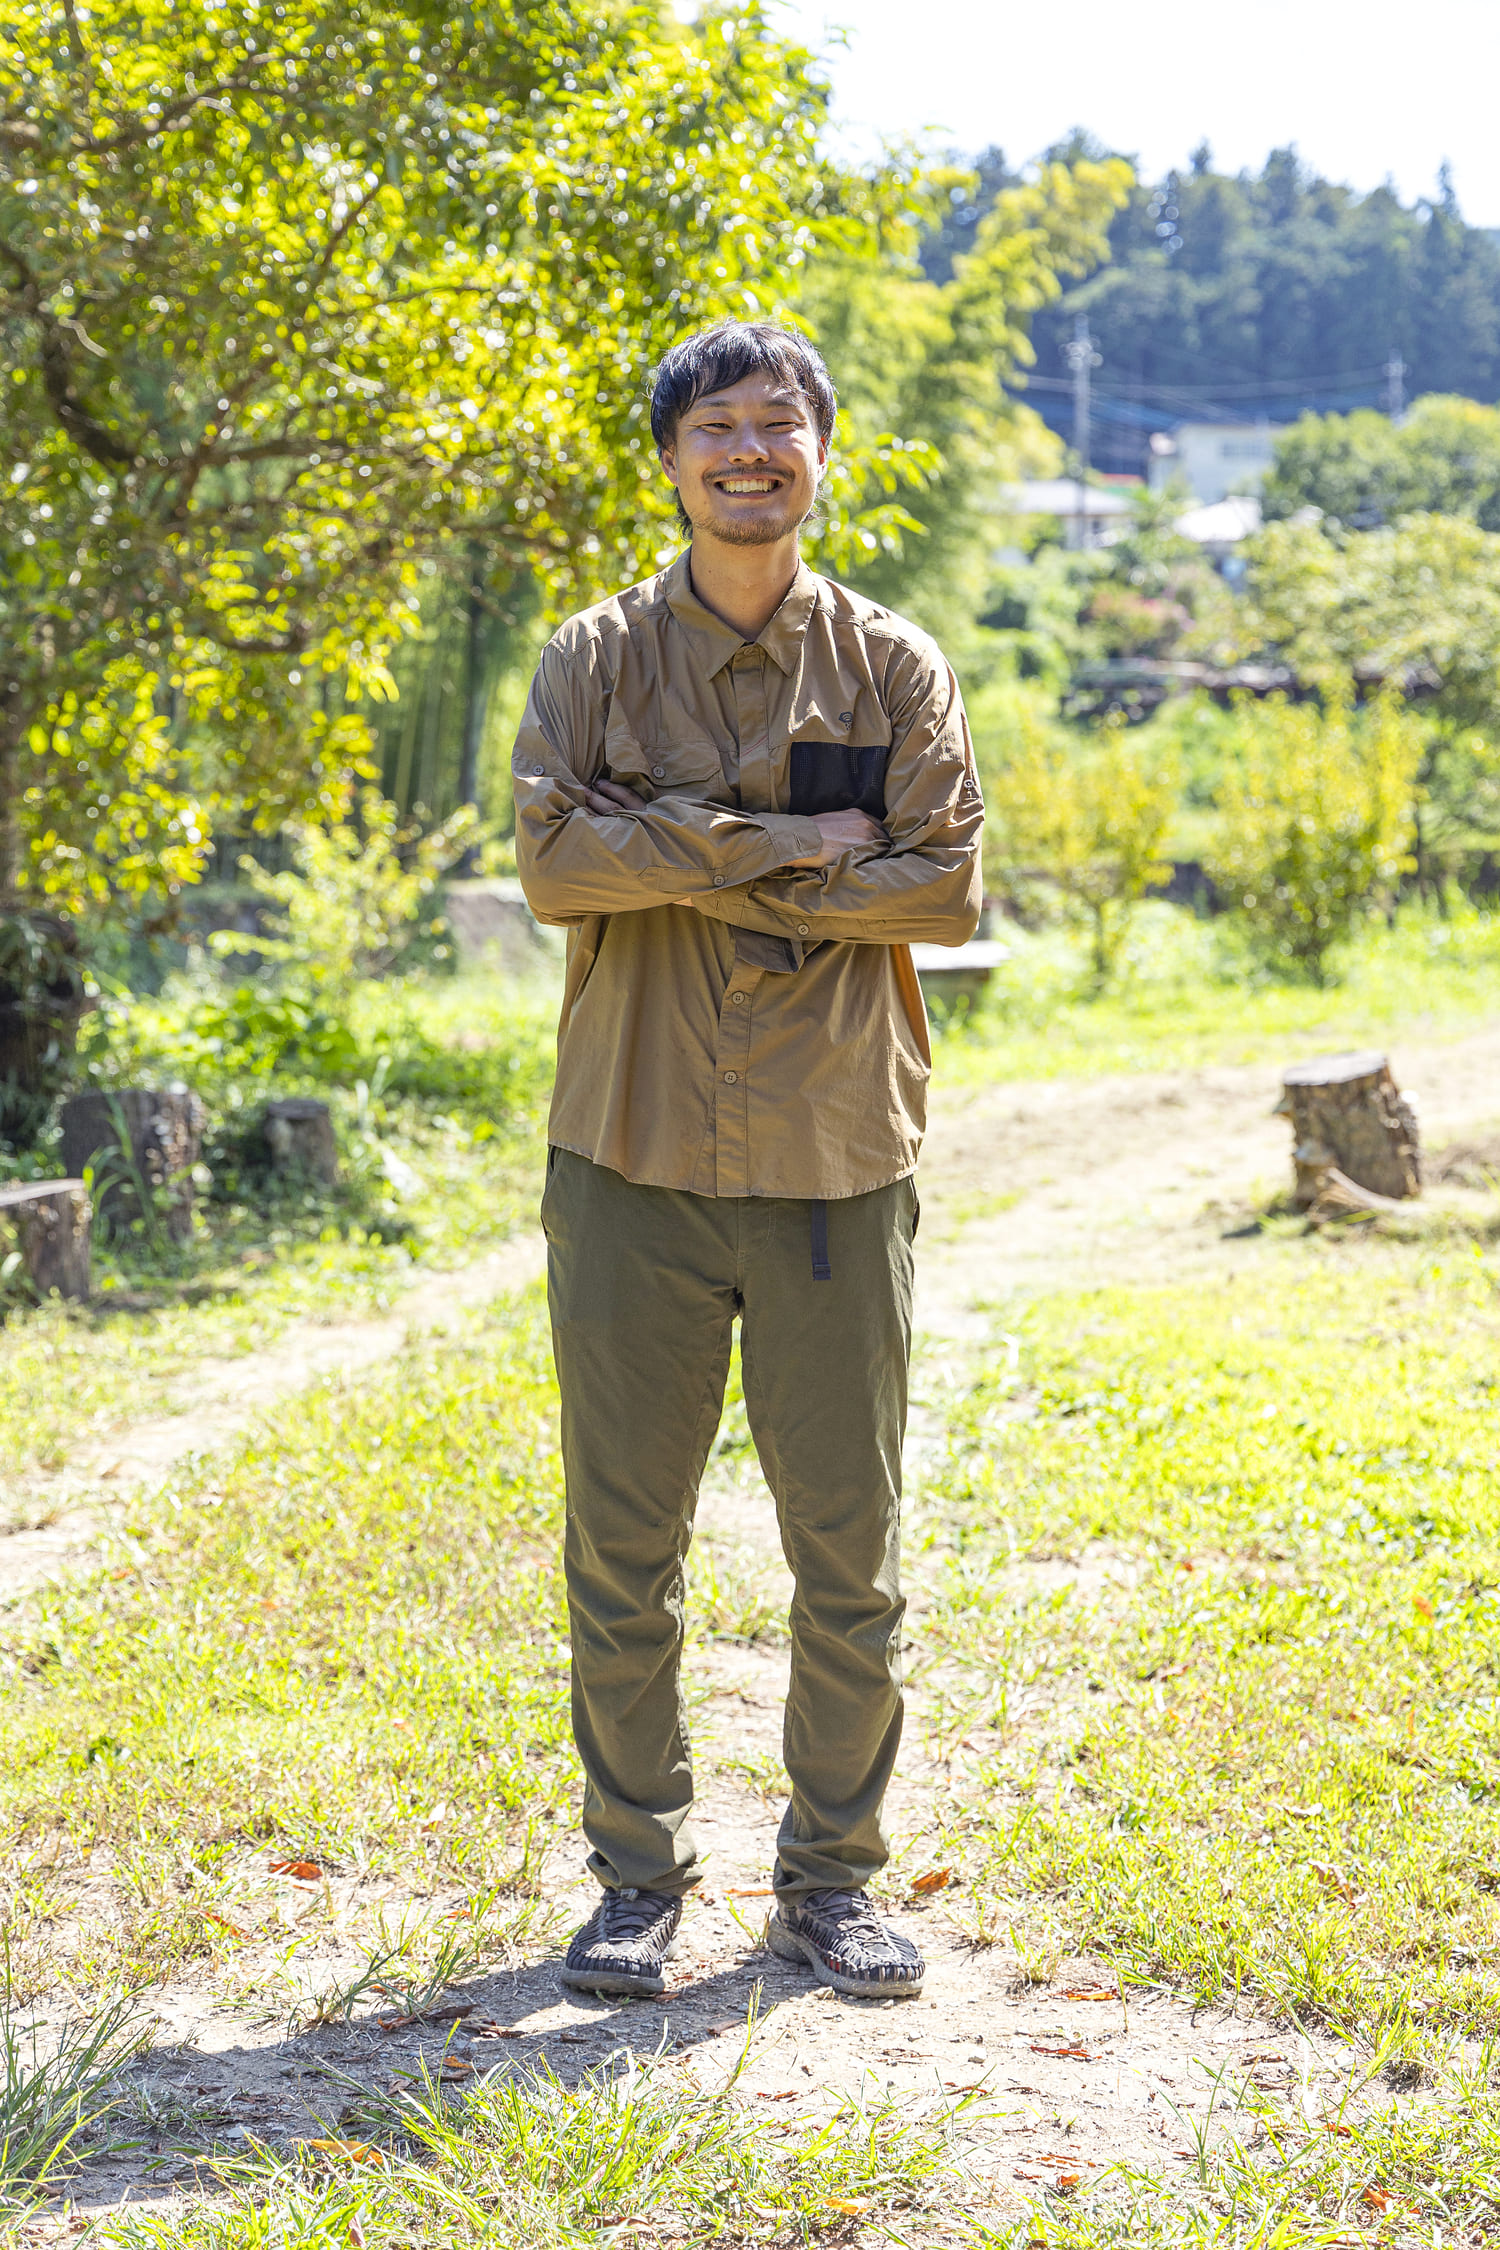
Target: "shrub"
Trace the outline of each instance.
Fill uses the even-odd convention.
[[[1343,705],[1290,704],[1281,698],[1237,704],[1223,783],[1217,795],[1218,824],[1206,858],[1208,874],[1227,896],[1254,949],[1278,967],[1319,984],[1329,981],[1331,953],[1363,913],[1392,898],[1399,875],[1413,864],[1407,850],[1413,834],[1416,773],[1423,749],[1421,728],[1391,699],[1384,697],[1357,713]]]
[[[1136,904],[1150,884],[1166,879],[1160,849],[1176,800],[1178,771],[1172,753],[1158,744],[1137,744],[1118,728],[1108,728],[1094,747],[1080,750],[1059,739],[1034,718],[1022,716],[1016,753],[988,784],[990,863],[997,889],[1023,909],[1048,891],[1060,900],[1065,917],[1088,929],[1095,983],[1102,987],[1118,964]]]

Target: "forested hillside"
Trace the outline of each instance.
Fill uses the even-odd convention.
[[[1054,427],[1065,428],[1070,410],[1063,344],[1084,312],[1103,361],[1096,376],[1094,461],[1101,469],[1138,470],[1148,432],[1197,413],[1290,419],[1303,410],[1340,411],[1388,403],[1392,357],[1406,398],[1437,390],[1493,402],[1500,394],[1500,238],[1465,222],[1445,178],[1429,200],[1407,208],[1388,187],[1363,195],[1311,173],[1289,148],[1272,152],[1259,176],[1219,172],[1205,144],[1187,169],[1154,183],[1142,178],[1111,224],[1108,261],[1074,283],[1032,326],[1037,359],[1027,395]],[[979,162],[977,187],[960,195],[945,226],[925,245],[924,263],[932,279],[944,279],[984,211],[1012,177],[1002,153],[992,149]],[[1058,155],[1104,154],[1082,139]]]

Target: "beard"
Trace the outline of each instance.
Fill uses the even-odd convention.
[[[767,511],[754,517],[738,515],[729,510],[719,513],[710,502],[696,519],[686,518],[691,529],[711,536],[722,544],[751,547],[775,544],[796,533],[813,514],[816,504],[816,494],[808,506],[800,508],[796,501],[775,512]]]

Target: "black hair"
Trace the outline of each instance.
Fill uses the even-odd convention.
[[[814,346],[803,336],[772,323],[727,321],[679,341],[664,355],[653,377],[650,424],[658,451],[674,442],[682,415],[704,394],[726,389],[755,374],[772,374],[799,390],[807,402],[823,444],[831,442],[836,412],[836,395],[824,361]]]

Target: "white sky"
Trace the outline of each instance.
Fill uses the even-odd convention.
[[[828,52],[845,146],[864,154],[886,138],[933,129],[968,152],[995,141],[1017,164],[1080,124],[1116,148],[1139,157],[1148,177],[1181,163],[1205,136],[1221,169],[1259,168],[1270,148],[1291,143],[1322,173],[1367,191],[1389,175],[1405,201],[1434,191],[1439,164],[1450,161],[1461,207],[1472,224],[1500,227],[1500,0],[1199,0],[1176,11],[1121,0],[770,0],[775,28]],[[850,35],[846,49],[830,45],[828,34],[841,27]]]

